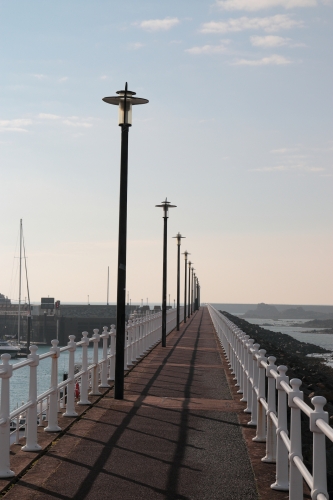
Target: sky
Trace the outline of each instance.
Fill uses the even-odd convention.
[[[132,302],[162,302],[162,248],[163,228],[162,209],[154,207],[166,198],[174,205],[168,220],[168,292],[171,302],[176,298],[176,245],[174,237],[179,231],[184,237],[180,251],[188,250],[201,286],[201,301],[231,303],[333,304],[332,226],[333,202],[332,73],[333,3],[325,0],[184,0],[156,1],[56,0],[0,0],[0,204],[1,216],[0,259],[0,292],[14,300],[18,300],[18,235],[20,218],[23,224],[31,300],[37,302],[46,295],[68,302],[106,302],[108,265],[110,269],[110,302],[116,301],[120,142],[117,108],[101,101],[126,85],[150,103],[134,107],[129,146],[127,289]],[[181,294],[183,298],[184,260],[181,256]],[[24,283],[22,297],[27,295]]]

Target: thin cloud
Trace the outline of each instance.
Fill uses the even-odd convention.
[[[102,80],[105,80],[109,78],[107,77],[109,76],[103,75],[99,78]]]
[[[61,118],[59,115],[44,113],[39,113],[38,116],[38,118],[42,119],[51,120],[57,120]]]
[[[143,46],[144,48],[144,44],[140,42],[133,42],[128,44],[128,48],[131,50],[137,50],[142,48]]]
[[[278,36],[274,35],[269,35],[265,36],[251,36],[250,39],[252,45],[257,47],[266,48],[280,47],[284,46],[295,47],[303,47],[307,46],[303,43],[293,43],[291,39]]]
[[[280,149],[275,149],[270,151],[271,153],[276,154],[284,154],[292,152],[298,151],[298,148],[278,148]]]
[[[146,20],[139,23],[139,27],[147,31],[167,31],[179,24],[180,22],[178,18],[172,18],[168,17],[164,19],[156,19]]]
[[[72,116],[74,117],[69,117],[66,119],[62,121],[62,123],[68,126],[73,127],[79,127],[88,128],[92,127],[92,123],[86,120],[87,119],[82,119],[76,116]]]
[[[67,116],[61,116],[53,114],[43,113],[39,113],[38,115],[38,119],[50,122],[57,122],[57,121],[65,125],[71,127],[91,128],[93,125],[90,118],[81,118],[77,116],[65,117]]]
[[[286,38],[278,36],[270,35],[266,35],[268,36],[251,36],[250,39],[251,43],[253,46],[266,48],[279,47],[284,46],[289,44],[290,40],[289,38]]]
[[[290,29],[296,27],[301,27],[304,25],[303,21],[297,21],[285,14],[277,14],[277,15],[266,17],[256,17],[252,18],[245,16],[238,18],[232,18],[226,21],[221,21],[217,22],[215,21],[204,23],[199,32],[206,34],[216,34],[232,32],[239,32],[247,30],[259,30],[261,29],[267,32],[277,32],[277,31]]]
[[[235,65],[257,66],[277,65],[288,65],[292,63],[292,61],[291,60],[279,55],[275,54],[270,56],[259,59],[242,59],[237,61],[232,64]]]
[[[25,128],[33,123],[31,119],[14,119],[10,120],[0,120],[0,132],[27,132],[29,131]]]
[[[220,45],[212,45],[196,46],[185,50],[185,52],[195,55],[208,54],[208,55],[213,54],[219,54],[224,53],[228,50],[227,49],[226,45],[230,43],[230,40],[223,40]]]
[[[305,7],[314,7],[318,5],[317,0],[216,0],[217,7],[223,10],[231,11],[235,10],[256,11],[263,9],[273,8],[278,7],[282,7],[286,9],[300,8]]]
[[[61,78],[57,81],[61,82],[59,83],[63,83],[67,81],[68,79],[68,77],[66,76]]]
[[[301,164],[299,165],[282,165],[267,167],[261,167],[253,169],[249,169],[249,171],[254,172],[274,172],[293,171],[297,171],[313,173],[317,173],[325,171],[326,169],[322,167],[312,167]]]
[[[47,76],[43,74],[33,74],[32,76],[40,80],[47,78]]]
[[[254,172],[264,172],[281,171],[285,171],[289,168],[283,165],[278,165],[280,166],[268,167],[263,167],[259,168],[249,169],[249,171]]]

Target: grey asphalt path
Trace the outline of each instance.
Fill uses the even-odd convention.
[[[247,500],[258,499],[254,477],[237,414],[243,407],[240,403],[232,399],[221,358],[222,354],[207,309],[202,307],[178,332],[174,331],[168,336],[166,349],[158,346],[131,371],[125,379],[125,397],[123,401],[115,401],[111,390],[82,416],[34,465],[13,487],[5,496],[6,500],[51,499],[99,500],[108,498],[117,500],[182,499],[212,500],[217,499]]]

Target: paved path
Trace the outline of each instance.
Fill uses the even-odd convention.
[[[115,401],[111,390],[83,415],[34,465],[13,487],[5,496],[6,500],[50,499],[101,500],[108,498],[116,500],[183,499],[213,500],[218,499],[246,500],[259,499],[250,461],[237,416],[243,405],[232,399],[222,361],[222,352],[216,338],[207,308],[201,308],[178,332],[174,331],[168,336],[166,349],[158,346],[131,371],[125,379],[125,397],[123,401]]]

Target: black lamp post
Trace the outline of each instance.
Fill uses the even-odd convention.
[[[193,314],[194,310],[193,306],[194,298],[194,269],[192,266],[192,277],[191,284],[192,288],[191,293],[191,315]]]
[[[126,256],[127,234],[127,195],[128,173],[128,140],[129,128],[132,124],[132,105],[144,104],[150,102],[146,99],[133,97],[136,93],[128,90],[126,81],[125,90],[117,92],[118,96],[103,98],[103,101],[110,104],[118,105],[118,110],[119,126],[121,126],[121,149],[120,174],[119,224],[118,247],[118,269],[117,292],[117,309],[116,332],[116,353],[115,378],[114,399],[123,399],[124,387],[124,358],[125,330],[126,284]]]
[[[189,252],[186,251],[182,254],[184,254],[185,260],[185,273],[184,292],[184,323],[186,323],[187,309],[187,256],[190,255]]]
[[[163,251],[163,274],[162,307],[162,347],[166,347],[166,306],[167,284],[167,226],[168,212],[169,208],[173,208],[177,206],[171,205],[167,198],[160,205],[156,205],[156,207],[163,207],[164,228]]]
[[[186,237],[180,236],[182,235],[178,232],[176,236],[172,238],[177,238],[177,331],[179,331],[179,327],[180,317],[179,319],[180,311],[180,251],[181,239]]]
[[[188,285],[188,318],[190,318],[191,312],[191,266],[192,262],[190,260],[188,263],[189,270]]]
[[[198,310],[197,309],[197,277],[195,273],[194,275],[194,311]]]

